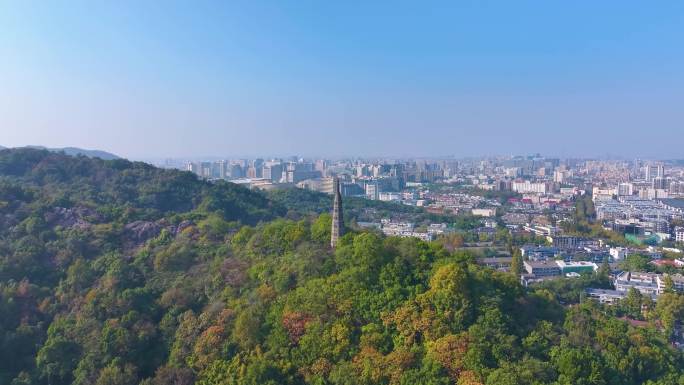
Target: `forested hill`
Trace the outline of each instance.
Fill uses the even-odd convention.
[[[684,383],[682,356],[656,327],[635,327],[606,313],[599,305],[588,302],[564,309],[549,290],[524,290],[513,275],[477,267],[466,252],[449,253],[436,242],[426,243],[415,239],[383,238],[373,233],[349,231],[335,251],[329,249],[330,215],[314,217],[291,215],[293,208],[304,211],[308,202],[320,202],[311,211],[319,213],[325,204],[320,196],[290,191],[269,197],[228,183],[209,184],[183,172],[160,170],[145,164],[74,157],[34,150],[2,150],[0,158],[0,384],[25,385],[155,385],[312,384],[321,385],[422,384],[497,385],[530,384],[596,385],[629,384],[671,385]]]
[[[173,170],[163,170],[141,162],[131,162],[123,159],[105,160],[81,156],[75,157],[43,150],[27,149],[0,150],[0,177],[3,184],[3,194],[12,189],[22,190],[24,198],[33,198],[31,202],[18,201],[38,205],[45,209],[57,207],[68,208],[89,208],[101,215],[100,222],[140,220],[153,220],[172,213],[185,213],[196,209],[206,212],[221,210],[227,220],[254,224],[260,220],[269,219],[283,214],[283,208],[272,206],[263,195],[229,183],[212,184],[200,180],[190,173]]]

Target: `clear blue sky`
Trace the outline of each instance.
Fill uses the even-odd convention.
[[[175,156],[275,154],[333,155],[458,155],[542,153],[546,154],[600,156],[604,155],[684,157],[684,1],[347,1],[110,1],[0,1],[0,145],[13,146],[32,144],[97,148],[136,158]]]

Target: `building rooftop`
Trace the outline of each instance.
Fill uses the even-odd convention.
[[[592,262],[586,261],[572,261],[568,262],[561,260],[556,261],[557,265],[562,268],[566,267],[590,267],[595,268],[596,264]]]
[[[511,263],[512,259],[512,257],[490,257],[488,258],[481,258],[477,260],[479,262],[483,264],[492,263]]]
[[[659,199],[659,201],[670,207],[672,207],[678,209],[684,209],[684,199],[677,199],[671,198],[669,199]]]
[[[537,261],[527,260],[529,261],[524,261],[524,264],[528,265],[533,268],[559,268],[558,264],[556,263],[559,261],[551,260],[541,261]]]

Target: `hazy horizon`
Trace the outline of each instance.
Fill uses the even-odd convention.
[[[375,160],[443,160],[452,159],[456,160],[477,159],[489,159],[537,156],[545,158],[574,159],[617,161],[631,161],[636,159],[646,161],[684,161],[684,156],[676,157],[641,156],[637,154],[630,156],[624,156],[616,154],[590,155],[570,155],[564,156],[553,153],[538,152],[502,154],[492,153],[484,153],[471,155],[447,154],[435,154],[431,155],[413,154],[371,154],[367,155],[351,154],[342,154],[338,155],[303,153],[258,153],[246,154],[242,153],[224,154],[194,154],[175,156],[149,156],[135,157],[127,156],[101,148],[87,148],[76,146],[55,147],[39,145],[6,146],[0,143],[0,148],[10,148],[41,147],[52,150],[70,148],[88,151],[102,151],[133,161],[140,161],[161,164],[165,161],[210,161],[223,160],[254,159],[258,158],[267,159],[286,159],[294,156],[307,159],[347,160],[352,159]]]
[[[541,154],[565,157],[683,158],[684,105],[684,3],[671,1],[649,4],[622,1],[559,3],[525,1],[520,2],[344,3],[299,2],[163,3],[126,2],[106,4],[80,2],[37,4],[10,1],[0,4],[0,85],[0,146],[31,146],[95,148],[133,159],[147,159],[292,154],[307,156],[419,157]]]

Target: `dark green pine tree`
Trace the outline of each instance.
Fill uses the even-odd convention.
[[[518,248],[514,248],[512,251],[511,269],[511,273],[515,275],[516,276],[520,276],[523,272],[523,258],[521,252]]]

